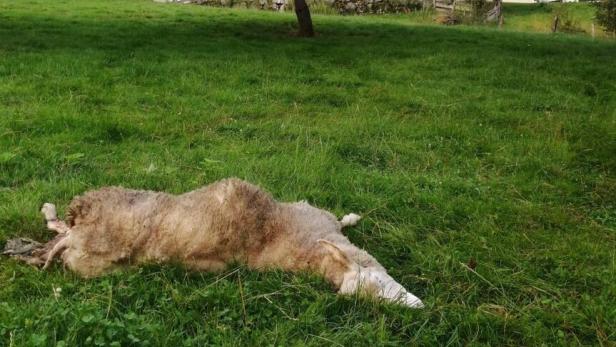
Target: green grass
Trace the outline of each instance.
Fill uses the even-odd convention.
[[[503,4],[503,11],[504,21],[503,26],[499,30],[505,31],[547,33],[551,33],[555,16],[559,16],[559,23],[558,32],[583,36],[592,36],[594,27],[594,38],[611,39],[611,35],[607,34],[599,24],[595,23],[595,7],[590,3],[584,2],[582,3],[549,3],[529,4],[507,3]],[[412,12],[402,15],[386,15],[390,18],[421,25],[438,25],[435,20],[438,15],[430,9]],[[470,17],[465,18],[462,12],[458,12],[460,20],[470,26],[497,29],[497,23],[474,23]]]
[[[509,30],[541,32],[547,33],[551,32],[554,19],[558,14],[560,21],[560,31],[571,31],[579,34],[592,35],[592,25],[595,24],[595,37],[605,37],[607,36],[600,25],[594,22],[595,8],[592,4],[584,2],[585,3],[552,3],[548,4],[544,3],[540,4],[505,4],[503,12],[505,17],[505,23],[504,27]],[[566,27],[565,22],[570,22],[570,28]]]
[[[348,233],[351,240],[377,257],[401,283],[424,300],[428,308],[417,311],[334,294],[324,281],[309,274],[297,276],[277,272],[259,273],[235,266],[223,274],[192,273],[176,266],[154,266],[91,280],[81,279],[57,266],[45,273],[3,257],[0,261],[0,346],[52,345],[234,345],[276,346],[299,345],[609,345],[616,342],[616,90],[615,43],[574,36],[530,34],[464,27],[418,26],[391,19],[314,16],[319,37],[304,40],[290,35],[295,25],[294,15],[157,4],[148,1],[0,0],[0,242],[15,236],[49,239],[38,210],[44,201],[55,202],[62,211],[73,196],[105,184],[182,193],[226,176],[237,176],[261,185],[283,201],[304,199],[339,214],[355,211],[366,218]],[[470,261],[477,263],[474,273],[465,267]]]

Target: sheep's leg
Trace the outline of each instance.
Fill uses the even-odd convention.
[[[66,248],[68,247],[69,239],[68,235],[67,237],[62,238],[59,242],[56,243],[48,254],[44,265],[42,269],[44,270],[48,268],[52,261],[58,253],[62,251]]]
[[[351,213],[344,216],[343,217],[339,222],[342,228],[349,226],[353,226],[357,224],[361,218],[362,217],[358,215],[353,213]]]
[[[47,269],[57,255],[68,247],[69,237],[71,230],[66,224],[65,222],[57,219],[57,213],[55,205],[49,203],[45,203],[40,211],[44,214],[48,229],[58,232],[55,238],[43,245],[38,244],[34,247],[30,246],[30,249],[21,249],[19,253],[14,250],[7,254],[11,255],[19,260],[35,266],[43,265],[43,269]]]
[[[13,258],[14,258],[25,263],[33,266],[38,267],[44,264],[44,262],[41,258],[37,257],[21,255],[14,255]]]
[[[41,211],[44,215],[46,220],[48,229],[53,230],[61,234],[68,233],[70,229],[65,222],[57,218],[57,211],[55,205],[50,203],[44,203]]]

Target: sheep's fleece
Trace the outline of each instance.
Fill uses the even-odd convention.
[[[28,243],[22,239],[10,244],[23,250],[5,250],[5,254],[11,255],[30,264],[48,267],[57,255],[69,269],[85,277],[99,276],[128,265],[151,263],[178,262],[192,269],[206,271],[221,271],[230,263],[241,263],[253,269],[261,270],[275,268],[293,272],[309,270],[318,273],[334,285],[341,294],[360,293],[413,307],[423,307],[423,303],[388,275],[385,269],[368,253],[352,244],[341,232],[342,227],[355,225],[361,217],[352,213],[339,220],[329,212],[314,207],[305,202],[289,203],[278,202],[256,185],[234,178],[219,181],[199,189],[178,196],[159,192],[130,190],[118,187],[105,187],[74,198],[67,209],[66,222],[58,219],[55,206],[49,203],[44,204],[42,209],[48,228],[57,232],[57,236],[46,244]]]

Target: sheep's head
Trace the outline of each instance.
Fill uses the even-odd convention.
[[[343,279],[339,289],[339,294],[347,294],[360,293],[384,299],[388,301],[404,305],[413,308],[421,308],[425,306],[420,299],[406,290],[403,286],[398,283],[382,269],[371,267],[363,267],[358,264],[349,258],[347,254],[334,244],[328,241],[322,239],[318,241],[329,253],[337,262],[345,264],[347,269],[344,273]]]

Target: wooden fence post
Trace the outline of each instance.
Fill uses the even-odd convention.
[[[595,26],[593,22],[591,25],[591,31],[592,37],[594,40],[595,36]]]
[[[557,32],[558,28],[559,21],[559,17],[557,16],[555,16],[552,26],[552,33],[553,33]]]

